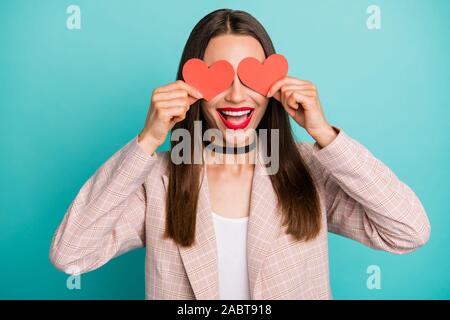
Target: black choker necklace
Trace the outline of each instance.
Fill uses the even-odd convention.
[[[254,140],[251,144],[243,146],[237,147],[235,146],[233,147],[217,145],[212,142],[205,147],[205,148],[218,153],[227,154],[242,154],[247,153],[255,149],[256,145],[256,140]]]

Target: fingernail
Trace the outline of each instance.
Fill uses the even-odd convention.
[[[199,98],[203,98],[203,96],[201,92],[199,91],[197,91],[197,95]]]

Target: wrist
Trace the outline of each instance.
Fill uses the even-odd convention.
[[[314,138],[321,148],[323,148],[330,144],[337,136],[338,132],[330,125],[326,125],[324,128],[319,130],[313,134],[310,135]]]
[[[159,146],[160,144],[157,143],[155,139],[148,135],[146,135],[141,132],[141,133],[138,134],[138,143],[140,147],[141,147],[148,153],[153,157],[156,150]]]

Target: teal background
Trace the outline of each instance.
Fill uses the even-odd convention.
[[[450,67],[450,0],[421,1],[414,0],[278,1],[160,1],[76,0],[31,1],[11,0],[0,2],[0,137],[1,141],[0,248],[0,299],[144,299],[144,249],[136,250],[111,261],[102,268],[81,276],[81,290],[67,290],[66,285],[67,276],[53,268],[48,259],[50,240],[65,212],[82,185],[104,161],[141,130],[147,113],[151,92],[154,88],[173,81],[184,44],[194,24],[212,10],[223,7],[247,10],[262,22],[274,41],[277,51],[284,54],[290,62],[290,75],[313,81],[318,86],[322,104],[329,122],[345,129],[348,134],[362,143],[387,165],[417,193],[428,213],[432,227],[431,239],[426,246],[411,254],[398,255],[372,250],[356,242],[330,234],[331,283],[335,299],[450,299],[449,223],[450,219],[449,169]],[[381,7],[382,30],[366,29],[366,9],[371,3]],[[81,30],[66,29],[66,9],[71,3],[81,7]],[[368,290],[366,268],[371,264],[379,265],[382,273],[381,290]],[[294,126],[298,139],[311,140],[300,127]]]

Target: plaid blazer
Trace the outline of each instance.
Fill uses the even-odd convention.
[[[256,165],[252,185],[247,241],[249,283],[251,299],[332,299],[330,291],[327,231],[342,235],[360,242],[372,248],[401,254],[412,251],[426,243],[430,235],[430,224],[424,208],[415,193],[388,168],[362,145],[350,137],[342,129],[334,128],[340,133],[328,146],[321,149],[317,143],[301,142],[297,144],[317,186],[322,210],[322,230],[317,238],[307,242],[297,241],[285,232],[287,227],[282,225],[280,213],[277,209],[277,198],[264,167],[259,161]],[[198,204],[194,246],[187,248],[179,246],[172,240],[163,238],[165,223],[165,196],[168,184],[167,163],[170,159],[170,151],[149,155],[137,142],[137,135],[114,154],[86,181],[68,209],[52,240],[49,259],[60,270],[70,274],[84,273],[100,267],[111,259],[132,249],[146,246],[146,299],[219,299],[217,250],[210,205],[207,179],[202,179]]]

